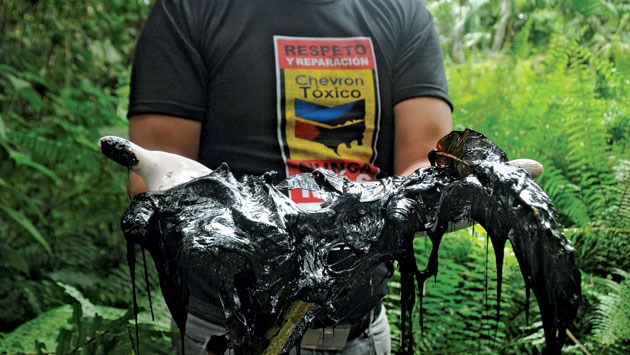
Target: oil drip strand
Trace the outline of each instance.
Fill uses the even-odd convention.
[[[576,266],[574,249],[564,236],[549,198],[523,169],[509,165],[504,152],[480,133],[467,130],[451,133],[439,141],[434,166],[419,170],[407,177],[391,177],[372,182],[354,182],[323,169],[290,177],[277,185],[272,184],[274,173],[236,179],[225,164],[205,176],[167,190],[137,195],[122,218],[122,228],[129,245],[138,244],[150,253],[155,262],[164,298],[180,331],[184,335],[191,285],[203,283],[215,290],[226,317],[226,335],[223,340],[239,354],[262,354],[278,340],[268,335],[282,326],[284,317],[294,304],[305,302],[313,305],[295,324],[292,334],[284,340],[280,353],[288,353],[297,343],[314,319],[328,319],[333,325],[344,317],[339,312],[339,305],[347,302],[348,290],[353,288],[381,262],[397,260],[400,266],[403,344],[400,353],[413,354],[413,329],[412,314],[417,294],[421,303],[424,281],[438,274],[438,252],[443,235],[456,223],[475,221],[485,228],[495,250],[497,269],[502,270],[504,244],[510,240],[528,290],[532,290],[540,307],[548,353],[559,353],[565,338],[566,329],[575,318],[580,296],[580,273]],[[283,191],[297,188],[313,190],[326,200],[319,211],[304,211],[289,199]],[[413,252],[413,235],[425,231],[432,243],[429,260],[424,270],[417,269]],[[329,263],[328,254],[341,246],[354,254],[343,266]],[[500,298],[501,275],[499,270],[497,290]]]
[[[139,330],[138,323],[138,316],[139,310],[137,300],[136,286],[135,267],[136,263],[135,258],[135,245],[133,241],[127,239],[127,260],[130,272],[130,276],[132,287],[132,303],[134,316],[135,332],[135,348],[134,350],[136,354],[140,354]],[[147,294],[152,321],[155,321],[155,319],[150,288],[151,290],[149,279],[146,258],[145,249],[141,248],[145,286]],[[184,333],[182,331],[182,342]]]

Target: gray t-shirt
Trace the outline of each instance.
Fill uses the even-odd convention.
[[[394,104],[413,97],[438,97],[450,105],[439,41],[430,14],[418,0],[157,0],[146,22],[136,48],[132,74],[129,116],[152,113],[176,116],[202,122],[199,161],[212,169],[226,161],[235,175],[258,174],[272,170],[279,172],[279,179],[322,166],[354,180],[372,180],[393,174]],[[349,319],[361,318],[386,291],[387,268],[383,265],[374,272],[371,288],[368,283],[347,306]],[[205,288],[201,274],[190,292],[195,299],[212,299],[213,291]],[[291,191],[291,197],[308,208],[320,202],[315,196],[303,191]]]

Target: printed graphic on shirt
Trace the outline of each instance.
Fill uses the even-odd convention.
[[[322,167],[332,170],[353,180],[367,181],[376,179],[379,170],[372,164],[376,158],[376,143],[380,111],[375,60],[371,39],[363,37],[343,38],[304,38],[275,36],[275,45],[277,69],[279,136],[288,177]],[[307,191],[293,190],[291,198],[298,203],[320,203],[321,201]]]

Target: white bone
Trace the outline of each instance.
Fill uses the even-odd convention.
[[[102,152],[109,158],[124,166],[126,166],[141,176],[146,184],[149,191],[154,191],[165,190],[208,174],[212,172],[212,170],[198,162],[180,155],[161,151],[149,150],[143,148],[123,138],[112,136],[106,136],[99,139],[99,146]],[[129,158],[129,156],[135,157],[135,164],[131,164],[128,158],[126,161],[123,157]],[[109,149],[108,153],[104,152]]]
[[[508,162],[512,165],[519,167],[525,170],[529,174],[532,179],[536,179],[542,174],[543,170],[543,165],[535,160],[529,159],[516,159]]]

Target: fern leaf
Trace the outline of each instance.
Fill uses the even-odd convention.
[[[622,278],[622,282],[617,282],[610,280],[605,280],[606,287],[605,291],[597,295],[599,302],[592,316],[592,321],[594,329],[593,333],[600,343],[609,346],[618,343],[626,342],[630,340],[630,282],[629,273],[621,270],[617,269],[616,274]]]

